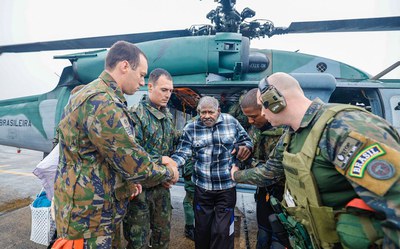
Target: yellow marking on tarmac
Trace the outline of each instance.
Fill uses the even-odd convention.
[[[0,170],[0,173],[3,173],[16,175],[31,176],[36,176],[32,173],[19,172],[7,170]]]

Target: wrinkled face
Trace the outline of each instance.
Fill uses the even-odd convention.
[[[132,68],[129,64],[129,68],[125,78],[125,81],[122,87],[122,90],[124,94],[131,95],[135,93],[135,92],[139,90],[140,86],[144,86],[145,84],[144,78],[147,74],[148,66],[146,58],[142,55],[140,55],[140,59],[139,63],[136,68],[137,69],[132,69]]]
[[[247,116],[249,124],[250,124],[256,127],[257,128],[261,128],[268,123],[266,119],[264,117],[261,112],[261,107],[260,109],[258,108],[249,107],[247,108],[242,108],[242,110],[243,114]]]
[[[200,118],[204,125],[208,127],[210,127],[214,126],[219,116],[220,112],[220,110],[215,108],[211,106],[204,105],[200,110],[199,112]]]
[[[173,82],[166,77],[165,75],[161,75],[157,81],[156,83],[149,83],[148,86],[149,96],[150,100],[153,104],[157,106],[158,110],[161,107],[166,107],[169,100],[171,96],[173,89]]]

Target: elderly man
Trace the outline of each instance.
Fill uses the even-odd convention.
[[[185,161],[193,157],[194,163],[194,169],[192,180],[196,186],[194,196],[195,228],[195,245],[197,249],[215,249],[234,248],[234,208],[236,204],[236,191],[235,184],[231,179],[230,174],[230,170],[237,159],[244,160],[250,156],[252,148],[252,143],[250,138],[238,121],[229,114],[225,114],[220,112],[218,101],[212,97],[206,96],[201,98],[198,104],[197,110],[199,114],[199,119],[189,123],[185,126],[177,149],[171,158],[177,162],[178,166],[184,165]]]
[[[400,137],[394,128],[383,119],[355,106],[339,104],[325,104],[320,99],[311,100],[306,97],[297,80],[286,73],[276,73],[260,82],[257,99],[263,106],[264,117],[274,126],[287,125],[291,128],[284,134],[275,149],[275,153],[264,166],[237,172],[237,168],[232,168],[232,176],[237,182],[258,183],[276,180],[269,173],[273,170],[285,170],[287,191],[284,196],[284,204],[293,219],[289,225],[286,220],[282,219],[293,236],[297,232],[295,243],[300,247],[330,248],[340,246],[347,248],[400,248],[400,206],[399,202],[400,190]],[[305,228],[309,234],[300,233]]]

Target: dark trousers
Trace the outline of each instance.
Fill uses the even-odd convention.
[[[284,184],[277,183],[267,188],[263,187],[258,187],[257,192],[255,197],[256,201],[256,210],[258,227],[257,242],[256,249],[260,249],[271,248],[272,241],[279,242],[279,238],[273,233],[270,222],[269,223],[268,217],[272,214],[274,214],[274,211],[272,207],[269,202],[269,194],[275,197],[281,201],[283,196],[284,188]]]
[[[194,199],[195,227],[195,249],[234,249],[234,210],[236,203],[236,188],[230,188],[232,189],[214,191],[206,190],[196,186],[195,190]]]

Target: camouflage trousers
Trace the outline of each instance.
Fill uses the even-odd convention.
[[[84,239],[83,246],[84,249],[111,249],[109,248],[116,249],[120,249],[125,248],[123,245],[122,240],[121,231],[120,227],[121,223],[118,224],[120,224],[117,228],[115,232],[112,236],[100,236],[93,238]]]
[[[150,244],[152,248],[168,248],[170,239],[170,224],[172,212],[171,204],[170,191],[161,185],[159,185],[151,188],[143,189],[143,192],[132,200],[130,202],[128,206],[128,211],[123,221],[123,234],[128,243],[127,248],[148,248]]]
[[[183,201],[183,205],[185,218],[185,225],[194,225],[194,212],[193,208],[194,190],[195,186],[193,182],[192,182],[189,177],[188,181],[186,178],[184,181],[184,186],[186,193]]]

